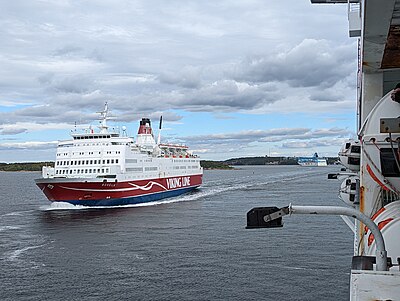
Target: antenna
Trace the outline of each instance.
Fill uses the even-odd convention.
[[[110,119],[109,115],[108,102],[106,101],[105,103],[104,110],[99,112],[96,112],[100,114],[100,124],[99,129],[100,127],[100,133],[108,133],[107,119],[108,120]]]
[[[158,144],[160,144],[161,137],[162,121],[162,115],[160,116],[159,129],[157,143]]]

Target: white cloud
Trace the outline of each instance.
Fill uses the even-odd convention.
[[[5,150],[15,150],[26,149],[30,150],[47,149],[53,149],[57,146],[58,142],[56,141],[47,142],[35,141],[27,141],[25,142],[8,142],[0,143],[0,149]]]
[[[41,131],[59,129],[70,129],[71,125],[63,123],[48,123],[42,124],[27,122],[18,122],[14,124],[8,124],[0,125],[0,135],[10,135],[28,132]]]
[[[275,81],[288,83],[291,87],[313,87],[317,86],[323,88],[333,86],[354,72],[356,65],[356,56],[354,44],[339,45],[323,40],[306,39],[294,47],[274,53],[267,53],[266,55],[257,57],[249,57],[236,67],[235,74],[235,78],[243,80],[248,80],[254,82],[270,82]]]
[[[218,155],[216,158],[220,159],[227,158],[227,152],[232,156],[249,156],[249,152],[257,153],[261,155],[267,154],[269,148],[273,147],[275,150],[279,150],[281,155],[289,150],[293,150],[302,154],[306,154],[312,150],[325,150],[331,156],[337,156],[337,151],[347,138],[354,135],[352,131],[341,128],[321,129],[299,128],[278,128],[266,130],[248,130],[232,133],[224,133],[177,138],[179,140],[188,141],[190,146],[195,150],[202,150],[202,153],[207,157]]]
[[[291,139],[305,140],[329,137],[347,137],[354,133],[346,129],[336,128],[324,129],[296,128],[276,128],[278,129],[260,130],[248,130],[232,133],[226,133],[203,135],[187,137],[183,137],[180,139],[194,143],[223,143],[236,142],[234,143],[243,142],[247,143],[254,142],[274,142],[285,141]]]
[[[25,133],[28,140],[30,132],[67,128],[75,121],[82,123],[91,122],[106,100],[121,121],[133,121],[144,115],[157,118],[162,111],[167,122],[181,121],[186,113],[210,112],[219,118],[227,113],[260,114],[269,113],[284,114],[291,112],[321,113],[328,112],[349,112],[354,110],[356,47],[355,42],[344,38],[347,26],[345,6],[311,6],[309,1],[289,0],[285,1],[239,0],[204,1],[119,0],[57,1],[16,1],[0,2],[0,38],[2,42],[0,53],[0,133],[9,136]]]

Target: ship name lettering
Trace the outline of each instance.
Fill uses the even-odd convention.
[[[190,186],[190,177],[178,177],[176,178],[171,178],[167,179],[167,187],[168,189],[172,189],[184,187]]]
[[[182,185],[183,187],[190,186],[190,177],[182,177]]]

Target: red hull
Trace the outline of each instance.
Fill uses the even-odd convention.
[[[120,203],[139,203],[164,198],[170,196],[174,196],[191,190],[202,185],[202,175],[192,175],[190,176],[182,176],[167,178],[163,178],[117,182],[113,179],[105,179],[101,181],[98,179],[79,179],[79,181],[74,181],[70,179],[62,179],[58,178],[52,179],[41,179],[36,181],[37,186],[39,187],[50,201],[61,201],[79,204],[94,204],[98,201],[114,201],[109,203],[116,204],[115,200],[122,199],[131,199],[132,201],[124,201]]]

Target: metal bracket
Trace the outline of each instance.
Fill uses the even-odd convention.
[[[277,211],[272,213],[264,216],[263,218],[266,223],[267,221],[267,223],[273,220],[275,220],[282,217],[283,216],[289,214],[289,206],[281,208],[279,211]]]
[[[398,117],[396,118],[381,118],[380,121],[380,133],[400,133],[400,118]]]
[[[247,229],[282,227],[282,216],[295,214],[330,215],[342,215],[352,217],[360,221],[368,227],[375,238],[376,244],[376,271],[388,271],[387,258],[387,251],[386,251],[384,239],[380,230],[376,224],[370,218],[360,211],[349,207],[325,206],[294,206],[290,205],[282,208],[272,207],[262,207],[254,208],[247,213]]]

